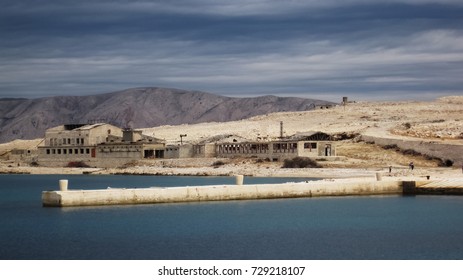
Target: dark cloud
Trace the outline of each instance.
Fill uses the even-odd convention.
[[[442,95],[461,94],[463,65],[463,6],[457,1],[396,0],[381,4],[358,0],[295,1],[289,4],[285,1],[182,1],[22,1],[0,1],[2,8],[0,12],[0,97],[33,97],[55,95],[75,95],[99,93],[139,86],[161,86],[210,91],[218,94],[250,96],[264,94],[297,95],[335,99],[346,94],[365,99],[394,99],[407,97],[426,98]]]

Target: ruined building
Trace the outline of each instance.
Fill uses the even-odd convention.
[[[208,138],[196,143],[184,143],[168,146],[164,140],[143,134],[141,130],[122,129],[112,125],[103,123],[95,124],[68,124],[48,129],[43,142],[38,148],[38,155],[35,161],[39,166],[79,166],[102,167],[118,167],[133,161],[144,160],[187,158],[213,158],[249,157],[267,159],[273,161],[278,161],[299,156],[317,158],[334,159],[336,155],[336,148],[330,135],[320,132],[311,132],[285,137],[280,136],[278,140],[273,141],[267,140],[251,141],[235,135],[225,135]]]

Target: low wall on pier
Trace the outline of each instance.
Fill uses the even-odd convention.
[[[264,199],[310,197],[331,196],[368,195],[402,194],[402,182],[398,181],[371,181],[341,182],[309,181],[300,183],[269,184],[237,185],[224,185],[193,187],[183,187],[124,189],[80,190],[50,191],[46,191],[42,193],[42,200],[43,206],[57,207],[80,206],[112,205],[187,202],[230,200]]]

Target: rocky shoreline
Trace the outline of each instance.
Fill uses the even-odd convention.
[[[233,176],[240,175],[256,177],[294,177],[345,180],[347,179],[376,180],[378,173],[382,180],[412,180],[429,178],[438,179],[463,178],[462,170],[457,168],[446,168],[442,167],[426,168],[421,168],[411,171],[404,167],[396,167],[389,173],[388,168],[296,168],[292,169],[282,168],[277,165],[271,166],[251,166],[248,164],[236,164],[231,166],[211,167],[168,167],[138,166],[123,168],[112,168],[108,169],[96,168],[51,168],[41,167],[19,166],[12,167],[4,166],[0,166],[0,174],[41,174],[74,175],[82,174],[91,175],[146,175],[150,176],[154,175],[161,176]]]

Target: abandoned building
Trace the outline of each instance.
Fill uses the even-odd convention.
[[[334,159],[336,155],[336,148],[332,137],[326,133],[318,132],[301,133],[288,137],[281,137],[276,140],[261,139],[256,141],[252,141],[235,135],[220,135],[200,140],[194,143],[171,144],[167,145],[165,140],[142,134],[142,130],[122,129],[112,125],[103,123],[96,124],[69,124],[47,129],[44,141],[38,147],[38,152],[34,162],[42,166],[72,166],[78,163],[93,167],[118,167],[133,161],[142,160],[189,158],[213,158],[252,157],[277,161],[298,156],[317,158]]]
[[[69,124],[51,128],[46,131],[44,143],[38,147],[38,151],[37,164],[44,166],[65,166],[71,163],[81,162],[88,166],[107,167],[119,166],[131,161],[146,158],[164,158],[165,141],[156,138],[144,135],[139,131],[129,129],[123,130],[115,126],[103,123],[98,124]]]
[[[240,156],[245,157],[267,158],[271,160],[276,161],[288,158],[298,157],[308,157],[317,158],[322,157],[327,158],[336,156],[336,150],[331,136],[321,132],[310,132],[302,134],[298,134],[275,141],[258,142],[222,143],[216,145],[216,157],[236,157]]]

